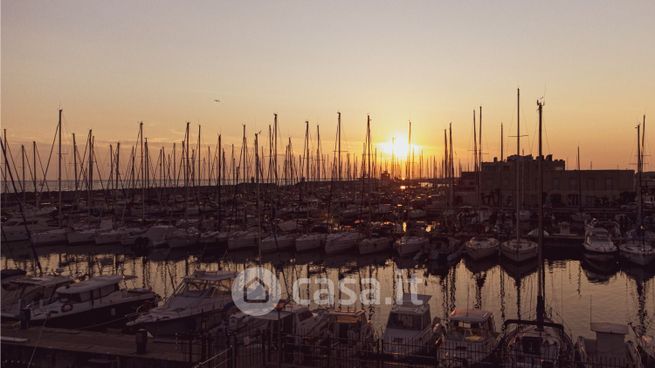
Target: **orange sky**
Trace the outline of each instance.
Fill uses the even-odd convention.
[[[366,113],[371,113],[373,141],[406,140],[407,120],[413,120],[414,141],[429,154],[442,153],[442,131],[452,120],[458,158],[465,160],[472,156],[472,108],[483,105],[485,160],[499,154],[500,122],[505,122],[505,153],[515,152],[516,98],[516,87],[522,87],[522,132],[528,135],[523,146],[526,152],[535,152],[536,99],[545,96],[546,150],[574,165],[576,145],[581,146],[583,167],[605,168],[634,167],[635,125],[645,113],[653,128],[647,128],[647,154],[655,129],[655,49],[652,44],[655,33],[655,1],[612,2],[608,1],[553,2],[497,1],[317,2],[295,1],[265,2],[177,1],[141,2],[2,0],[1,117],[11,143],[38,141],[42,152],[47,152],[54,133],[58,106],[64,107],[64,133],[85,136],[92,127],[98,147],[120,140],[125,147],[136,139],[139,120],[145,123],[146,135],[151,142],[181,141],[186,120],[203,125],[204,142],[213,145],[220,131],[228,144],[240,142],[241,124],[247,124],[249,133],[266,129],[278,112],[282,137],[292,136],[295,148],[301,148],[305,119],[321,125],[324,153],[332,149],[338,110],[343,113],[345,149],[359,153],[365,132]]]

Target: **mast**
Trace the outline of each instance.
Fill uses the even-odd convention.
[[[32,148],[33,153],[32,157],[33,165],[32,164],[33,170],[33,185],[34,195],[35,207],[39,209],[39,204],[37,186],[37,180],[36,159],[36,141],[33,141]]]
[[[501,135],[500,140],[501,144],[500,153],[500,157],[501,163],[504,159],[504,135],[503,128],[503,124],[501,121]]]
[[[341,113],[337,112],[338,116],[337,135],[337,141],[338,139],[337,148],[338,154],[337,159],[338,165],[337,163],[338,175],[338,181],[342,181],[342,174],[341,153]]]
[[[408,180],[411,180],[413,175],[413,164],[414,158],[412,146],[412,133],[411,131],[412,125],[410,120],[408,123],[408,147],[407,158],[408,162],[406,170],[406,176]]]
[[[58,116],[58,226],[61,227],[62,225],[62,189],[61,185],[62,163],[62,154],[61,150],[62,140],[62,109],[59,109]],[[5,143],[6,141],[6,128],[5,130]],[[6,181],[6,175],[5,178]]]
[[[637,133],[637,186],[636,190],[637,194],[637,233],[641,238],[642,226],[642,207],[643,203],[642,194],[642,190],[641,186],[642,182],[642,153],[643,153],[641,148],[643,144],[642,140],[641,129],[640,131],[641,125],[636,125]]]
[[[479,106],[479,126],[478,153],[478,197],[479,205],[482,205],[482,163],[483,159],[482,146],[482,106]]]
[[[537,307],[537,317],[538,329],[543,329],[545,310],[545,275],[543,261],[543,257],[544,225],[543,220],[544,216],[543,201],[543,163],[542,140],[542,119],[544,102],[538,99],[537,103],[539,116],[538,139],[538,169],[539,173],[538,184],[538,205],[539,203],[538,214],[538,253],[539,265]]]
[[[145,169],[144,150],[143,127],[143,122],[140,122],[139,127],[140,150],[141,168],[141,177],[142,199],[142,223],[146,222],[145,221],[145,197],[146,193],[145,182]]]
[[[92,210],[93,202],[93,164],[94,142],[92,130],[89,130],[89,142],[88,165],[88,183],[89,181],[88,190],[88,201],[87,205],[90,211]]]
[[[516,237],[517,241],[520,240],[520,202],[519,198],[520,192],[520,168],[519,164],[520,158],[520,90],[521,89],[517,88],[517,142],[516,165],[516,194],[515,198],[516,216]]]
[[[278,182],[278,161],[277,163],[278,155],[278,141],[277,143],[278,135],[278,117],[276,112],[274,115],[274,127],[273,131],[274,137],[273,135],[274,145],[274,175],[275,183],[277,186]]]

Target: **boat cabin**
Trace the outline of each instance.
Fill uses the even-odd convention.
[[[370,325],[364,310],[352,311],[329,311],[328,318],[329,328],[335,338],[352,341],[361,339],[371,335]]]
[[[211,298],[219,295],[230,294],[231,292],[232,282],[236,276],[235,272],[218,270],[220,271],[196,271],[193,275],[185,277],[182,282],[178,287],[174,294],[175,296],[179,296],[195,298]]]
[[[119,275],[108,275],[106,276],[96,276],[81,282],[60,287],[56,291],[57,298],[60,302],[70,304],[78,304],[100,299],[120,290],[119,283],[123,280],[123,276]]]
[[[432,323],[429,305],[428,302],[431,296],[425,295],[416,295],[416,300],[412,300],[410,295],[404,295],[401,303],[393,305],[387,323],[387,329],[412,330],[420,331],[431,327]]]
[[[495,334],[495,326],[492,312],[476,309],[464,309],[456,308],[451,314],[448,322],[448,326],[447,330],[449,339],[458,339],[470,341],[476,341],[484,339]]]

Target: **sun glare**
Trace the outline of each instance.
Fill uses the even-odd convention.
[[[408,156],[410,152],[410,146],[405,138],[404,140],[399,139],[392,139],[385,142],[380,143],[379,146],[382,152],[389,157],[394,156],[398,160],[407,160]],[[414,153],[414,155],[418,155],[421,151],[421,147],[415,144],[411,144],[411,149]]]

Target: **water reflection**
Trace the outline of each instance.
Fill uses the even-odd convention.
[[[353,281],[349,287],[358,294],[367,289],[362,280],[374,278],[380,281],[382,306],[364,306],[358,301],[355,306],[341,306],[334,300],[335,307],[345,309],[364,308],[378,330],[383,329],[391,306],[384,304],[385,298],[410,289],[409,280],[413,277],[419,278],[418,293],[433,295],[430,302],[433,315],[446,317],[454,307],[481,307],[494,313],[499,328],[505,320],[512,318],[532,318],[535,309],[537,261],[518,264],[495,258],[473,261],[467,258],[452,260],[448,263],[431,262],[423,264],[411,258],[399,258],[392,253],[363,256],[355,254],[325,255],[318,253],[279,252],[264,255],[261,260],[263,266],[274,272],[280,279],[284,295],[288,297],[292,294],[291,285],[300,278],[309,277],[312,281],[299,289],[301,298],[311,297],[322,287],[316,281],[321,278],[327,278],[335,283],[345,280]],[[552,254],[546,253],[546,286],[548,309],[558,320],[563,320],[574,335],[593,336],[589,329],[590,313],[593,320],[622,323],[631,322],[648,328],[652,334],[655,327],[652,321],[655,304],[655,269],[635,266],[617,261],[604,262],[577,254],[567,254],[559,251]],[[103,246],[39,247],[39,260],[45,272],[58,272],[80,278],[103,274],[117,273],[137,276],[126,283],[133,287],[150,287],[163,297],[169,296],[182,278],[196,269],[213,270],[223,269],[238,271],[259,263],[256,252],[247,251],[207,254],[191,254],[185,250],[157,249],[147,255],[136,255],[126,251],[121,247]],[[21,268],[31,271],[36,268],[28,247],[18,245],[2,246],[2,268]]]

